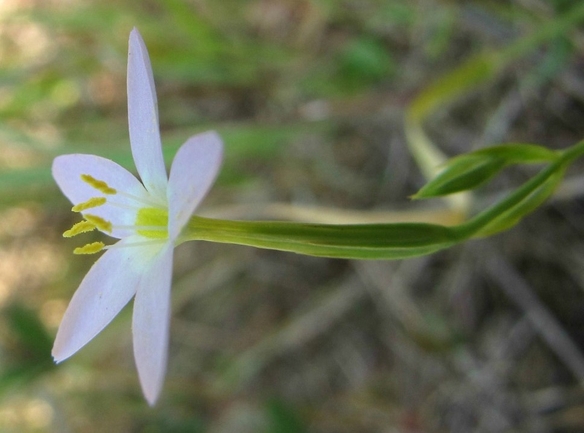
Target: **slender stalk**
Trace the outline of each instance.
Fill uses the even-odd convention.
[[[316,256],[343,258],[374,259],[396,259],[429,254],[452,245],[455,241],[452,230],[448,227],[438,225],[417,223],[343,225],[309,224],[274,221],[240,221],[212,219],[195,216],[191,219],[184,232],[181,241],[192,240],[200,240],[251,246]]]
[[[506,211],[517,205],[526,198],[555,174],[571,163],[571,162],[584,154],[584,140],[559,154],[558,158],[547,167],[512,193],[507,197],[494,205],[481,212],[469,220],[453,228],[457,239],[462,240],[470,237]]]
[[[277,221],[242,221],[211,219],[195,216],[191,218],[179,241],[198,240],[236,244],[316,256],[362,259],[398,259],[430,254],[465,240],[475,235],[505,213],[516,210],[519,219],[525,210],[517,207],[547,181],[562,171],[575,159],[584,155],[584,140],[558,154],[557,159],[504,199],[460,225],[450,227],[434,224],[418,223],[368,224],[334,225],[330,224],[313,224]]]

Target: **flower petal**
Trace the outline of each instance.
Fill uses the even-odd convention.
[[[64,194],[74,205],[85,202],[91,198],[105,196],[107,204],[87,210],[87,213],[98,215],[115,225],[135,225],[137,209],[146,206],[152,199],[142,185],[129,171],[112,161],[98,156],[81,154],[72,154],[56,157],[53,163],[52,173],[55,180]],[[117,190],[117,194],[108,195],[104,194],[81,179],[82,174],[89,175],[98,180],[106,182],[108,186]],[[130,235],[133,231],[125,229],[114,229],[110,235],[119,238]],[[136,197],[134,198],[120,194],[120,192]]]
[[[169,241],[153,260],[147,270],[142,275],[135,299],[133,317],[133,336],[135,361],[144,395],[150,405],[154,405],[162,388],[166,369],[169,336],[170,314],[170,292],[172,272],[173,246]]]
[[[179,235],[181,230],[216,179],[222,161],[223,147],[222,140],[216,132],[212,131],[190,137],[178,151],[172,164],[167,192],[169,211],[169,238],[173,240]]]
[[[142,258],[138,253],[137,248],[128,247],[126,248],[116,248],[108,251],[97,260],[83,280],[72,298],[59,327],[53,348],[52,354],[56,362],[60,362],[72,355],[97,335],[119,312],[135,294],[144,266]],[[120,241],[117,245],[133,241],[130,237]]]
[[[167,177],[162,153],[157,106],[157,100],[149,55],[143,40],[138,30],[134,28],[130,34],[129,43],[127,81],[129,130],[132,153],[140,177],[144,185],[149,192],[161,199],[165,199]]]

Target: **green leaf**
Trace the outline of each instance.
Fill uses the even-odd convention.
[[[443,107],[447,102],[477,86],[493,76],[503,66],[497,53],[483,53],[474,57],[447,74],[439,78],[416,98],[409,107],[407,115],[411,120],[421,124],[422,120],[432,112],[436,111],[439,107]]]
[[[546,181],[520,202],[501,214],[486,225],[475,234],[475,237],[486,237],[508,229],[515,225],[524,217],[533,211],[547,199],[551,196],[563,178],[565,170],[559,170],[547,179]]]
[[[414,199],[422,199],[442,196],[475,188],[492,178],[508,165],[515,164],[526,164],[552,162],[559,158],[560,153],[541,146],[530,144],[511,143],[482,149],[453,158],[446,163],[445,167],[439,175],[423,187],[418,193],[413,196]]]
[[[530,144],[516,143],[508,143],[478,150],[454,159],[469,156],[479,156],[497,158],[505,161],[505,164],[526,164],[552,162],[559,157],[559,152],[554,151],[542,146]]]
[[[499,158],[493,158],[489,156],[484,156],[469,154],[461,157],[455,158],[449,162],[444,170],[435,178],[427,184],[416,194],[411,198],[418,199],[422,199],[442,196],[458,192],[475,188],[484,183],[495,175],[505,167],[505,161]]]
[[[10,342],[9,349],[3,353],[2,368],[0,372],[0,397],[13,390],[17,387],[22,387],[28,385],[43,374],[55,368],[51,355],[52,339],[42,323],[36,312],[16,303],[8,306],[2,311],[7,327]]]
[[[13,337],[18,343],[19,348],[26,353],[28,357],[34,358],[35,362],[48,362],[51,366],[53,363],[50,355],[53,342],[52,338],[49,334],[35,311],[26,308],[20,304],[16,303],[11,305],[4,310]]]

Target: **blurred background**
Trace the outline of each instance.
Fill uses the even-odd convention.
[[[104,237],[97,234],[66,240],[60,235],[77,220],[49,174],[53,156],[75,152],[100,154],[134,170],[128,143],[125,77],[129,31],[137,25],[150,51],[157,88],[165,156],[169,162],[180,144],[197,132],[216,128],[226,143],[225,162],[218,181],[200,209],[200,214],[230,218],[261,218],[332,222],[418,220],[454,223],[462,211],[447,201],[411,202],[408,198],[425,183],[424,155],[436,166],[439,153],[449,156],[502,142],[527,142],[562,149],[584,138],[584,9],[581,1],[563,0],[150,0],[0,0],[0,432],[152,432],[267,433],[580,432],[584,431],[584,177],[578,162],[554,198],[512,230],[419,259],[390,262],[323,259],[229,245],[188,242],[176,251],[169,365],[164,390],[155,408],[148,407],[140,392],[131,347],[131,303],[101,334],[72,358],[55,367],[49,354],[59,321],[74,291],[96,257],[72,255],[73,248]],[[537,167],[510,169],[474,195],[468,212],[475,212],[536,172]],[[422,125],[430,144],[419,134]]]

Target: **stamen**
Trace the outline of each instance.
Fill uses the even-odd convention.
[[[118,193],[116,189],[110,187],[106,182],[96,179],[90,175],[86,174],[81,174],[81,179],[88,184],[94,188],[105,194],[109,194],[109,195]]]
[[[78,204],[72,207],[72,211],[75,212],[81,212],[88,209],[98,207],[106,203],[106,198],[104,197],[95,197],[83,202]]]
[[[136,232],[140,233],[140,231],[158,231],[166,233],[167,231],[167,227],[153,226],[130,225],[112,225],[112,228],[116,229],[133,230],[138,231]]]
[[[89,221],[82,221],[73,225],[71,229],[68,230],[63,233],[63,237],[69,238],[77,235],[83,233],[88,232],[93,230],[98,227],[93,223]]]
[[[163,209],[167,208],[166,207],[164,203],[160,203],[153,200],[151,200],[145,197],[140,197],[126,192],[120,191],[118,191],[118,195],[121,196],[131,199],[139,203],[148,205],[149,206],[158,208]]]
[[[157,202],[146,197],[137,196],[126,192],[120,191],[111,188],[107,191],[115,191],[108,194],[115,194],[120,197],[125,197],[141,205],[140,206],[118,203],[114,200],[108,199],[104,197],[100,198],[98,197],[90,199],[86,202],[76,205],[73,209],[73,211],[78,212],[93,207],[101,206],[103,204],[107,201],[108,205],[130,210],[137,210],[145,205],[148,207],[153,207],[162,209],[166,209],[165,204]],[[76,209],[86,204],[90,205],[79,210]],[[92,177],[88,175],[81,175],[84,176]],[[107,194],[108,192],[101,191]]]
[[[80,176],[82,180],[94,188],[103,193],[108,195],[112,195],[116,194],[130,199],[142,204],[146,204],[148,206],[162,209],[166,209],[166,204],[162,202],[158,202],[157,200],[151,200],[150,197],[138,196],[122,191],[118,191],[110,186],[104,181],[95,178],[88,174],[81,174]],[[93,202],[93,198],[84,203],[75,206],[81,206],[87,203],[92,205],[87,208],[103,205],[105,201],[103,203]],[[114,202],[109,204],[117,205]],[[119,205],[125,207],[128,205]],[[84,208],[80,210],[87,209]]]
[[[120,203],[118,203],[112,200],[108,200],[107,202],[108,206],[114,207],[134,212],[140,209],[139,207],[135,205],[131,205]],[[118,193],[118,194],[122,195],[119,193]]]
[[[117,243],[110,245],[104,246],[103,249],[107,250],[120,248],[135,247],[140,247],[157,244],[161,244],[165,241],[161,239],[151,239],[153,240],[148,240],[140,242],[128,243],[117,242]]]
[[[90,214],[85,214],[84,216],[87,221],[95,225],[95,227],[99,229],[100,230],[110,233],[112,232],[112,223],[98,216]]]
[[[105,244],[101,242],[93,242],[82,247],[78,247],[74,249],[73,253],[78,255],[87,254],[93,254],[98,252],[104,249],[105,248]]]

